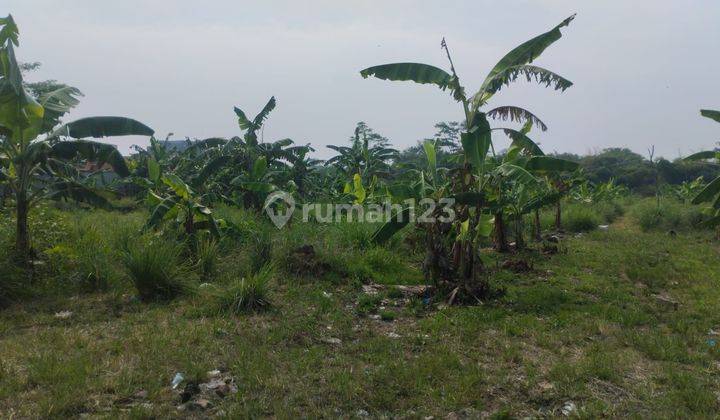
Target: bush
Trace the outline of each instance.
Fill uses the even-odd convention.
[[[586,232],[596,229],[598,225],[602,223],[601,219],[594,209],[585,205],[574,205],[570,206],[566,206],[562,216],[563,217],[562,224],[565,229],[571,232]]]
[[[599,215],[603,222],[610,224],[617,220],[619,217],[623,216],[625,211],[623,207],[620,203],[613,201],[602,201],[604,202],[594,203],[591,205],[594,211]]]
[[[702,213],[701,207],[681,203],[677,200],[665,198],[660,202],[660,207],[658,207],[656,199],[652,198],[639,201],[631,210],[631,216],[643,231],[660,230],[682,230],[701,229],[704,227],[700,224],[708,217]]]
[[[220,312],[236,314],[252,311],[256,311],[266,309],[271,304],[268,298],[269,292],[268,284],[273,275],[273,270],[270,265],[266,265],[257,272],[235,281],[223,290],[212,292],[218,308]]]
[[[109,233],[107,229],[115,229],[116,224],[112,223],[111,218],[107,213],[98,212],[94,221],[84,216],[76,219],[72,229],[70,230],[68,246],[73,248],[77,264],[74,275],[81,290],[88,291],[107,290],[111,284],[121,276],[121,272],[117,268],[115,261],[116,254],[111,243],[107,238]]]
[[[152,240],[142,237],[136,241],[126,243],[123,258],[123,264],[135,287],[141,300],[146,301],[171,299],[187,292],[192,288],[187,278],[188,271],[185,264],[180,263],[181,246],[165,240]]]

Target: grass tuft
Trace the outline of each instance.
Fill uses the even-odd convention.
[[[181,247],[174,243],[161,240],[153,240],[143,237],[134,242],[127,243],[123,258],[123,264],[135,287],[141,300],[145,301],[168,300],[188,292],[191,288],[187,277],[188,271],[185,265],[180,262]]]
[[[215,301],[220,312],[235,314],[236,315],[248,312],[264,310],[270,306],[269,293],[269,282],[275,273],[271,265],[266,265],[255,273],[249,275],[233,282],[225,288],[221,290],[213,292]]]

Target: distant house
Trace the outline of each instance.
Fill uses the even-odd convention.
[[[119,177],[110,164],[106,163],[100,164],[100,163],[88,160],[82,160],[75,165],[81,177],[93,179],[96,186],[106,186]]]

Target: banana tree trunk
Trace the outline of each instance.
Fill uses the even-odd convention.
[[[21,258],[26,258],[31,254],[30,239],[28,224],[29,202],[27,198],[27,194],[23,191],[16,191],[16,250]]]
[[[561,211],[561,203],[559,199],[556,204],[555,224],[555,228],[558,232],[562,230]]]
[[[185,233],[189,236],[191,236],[195,234],[195,229],[194,218],[192,213],[189,213],[184,223]]]
[[[541,230],[540,215],[539,209],[535,209],[534,214],[534,238],[537,242],[542,240]]]
[[[523,235],[523,223],[522,216],[521,216],[516,219],[515,224],[515,233],[516,249],[520,250],[525,248],[525,243]]]
[[[4,209],[6,206],[6,202],[8,195],[8,187],[6,186],[0,186],[0,209]]]
[[[495,213],[494,231],[495,229],[495,250],[499,252],[508,252],[508,247],[505,225],[503,220],[503,216],[502,212]]]

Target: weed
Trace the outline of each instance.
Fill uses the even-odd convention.
[[[144,301],[171,299],[192,289],[186,277],[188,273],[186,266],[180,261],[181,247],[171,242],[144,237],[133,243],[128,243],[123,256],[123,262],[126,270],[138,292],[140,299]]]
[[[198,239],[195,249],[196,266],[201,274],[203,281],[208,281],[216,271],[219,251],[219,245],[217,241],[210,237]]]
[[[273,269],[270,265],[266,265],[255,273],[250,274],[247,276],[234,281],[227,287],[219,291],[214,292],[214,296],[218,309],[222,312],[236,314],[267,309],[270,305],[269,296],[269,282],[274,274]]]

